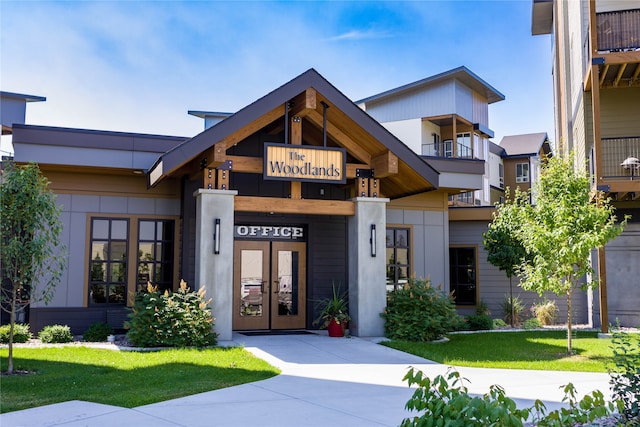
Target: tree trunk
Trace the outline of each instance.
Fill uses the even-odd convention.
[[[17,292],[16,287],[12,285],[11,309],[10,312],[10,328],[9,332],[8,355],[8,361],[7,374],[12,375],[14,371],[13,364],[13,345],[15,325],[16,311],[16,306]]]
[[[514,318],[515,316],[515,310],[513,298],[512,275],[509,276],[510,284],[510,292],[511,312],[511,326],[513,329],[515,322]]]
[[[571,291],[571,287],[567,293],[567,311],[568,309],[567,318],[567,346],[568,354],[571,355],[573,354],[572,349],[572,308]]]

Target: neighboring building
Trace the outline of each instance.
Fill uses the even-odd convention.
[[[546,158],[552,156],[550,142],[547,133],[536,133],[508,136],[503,137],[499,145],[504,151],[501,156],[503,163],[504,188],[510,188],[513,193],[517,187],[522,191],[527,191],[534,188],[535,184],[539,178],[541,167],[541,162]],[[535,203],[535,194],[532,194],[532,202]]]
[[[482,243],[482,236],[492,218],[495,203],[503,200],[505,187],[513,189],[518,186],[525,192],[538,177],[541,159],[552,151],[546,133],[508,136],[498,145],[489,140],[494,134],[489,125],[488,105],[505,99],[500,92],[465,67],[460,67],[357,101],[360,106],[429,163],[437,168],[447,164],[448,170],[463,169],[472,164],[478,165],[482,176],[474,176],[475,185],[440,186],[448,191],[448,227],[446,231],[447,251],[445,261],[448,268],[448,277],[442,282],[431,274],[432,281],[452,291],[459,313],[471,314],[481,300],[489,306],[494,318],[502,315],[501,305],[509,291],[509,281],[503,273],[487,262],[487,256]],[[587,295],[577,291],[573,296],[576,322],[587,323]],[[538,295],[518,288],[515,293],[527,307],[541,299]],[[566,303],[559,299],[560,318],[566,317]],[[387,214],[390,224],[397,221],[389,208]],[[419,269],[414,269],[414,275],[421,277]],[[422,258],[414,257],[416,263],[422,262]],[[441,171],[441,184],[444,177]]]
[[[459,165],[449,167],[459,167],[466,163],[481,163],[484,169],[482,179],[473,191],[462,191],[457,194],[451,193],[450,202],[454,205],[474,206],[491,204],[490,177],[488,162],[491,142],[494,133],[489,127],[488,108],[490,104],[504,100],[504,95],[465,67],[463,66],[366,98],[357,102],[364,110],[410,147],[415,152],[422,155],[433,165]]]
[[[593,321],[598,325],[603,317],[605,326],[619,319],[623,325],[636,326],[640,323],[640,175],[640,61],[640,0],[614,0],[570,1],[532,0],[532,34],[552,34],[553,76],[557,149],[564,155],[571,153],[575,156],[576,166],[590,172],[593,188],[604,192],[616,208],[618,217],[630,215],[629,221],[623,233],[594,256],[593,263],[599,267],[600,292],[596,292],[593,303]],[[604,310],[600,313],[599,300],[605,301]]]
[[[315,301],[329,295],[334,283],[349,287],[352,335],[377,336],[384,334],[381,314],[386,303],[386,290],[405,282],[409,276],[429,277],[449,290],[449,240],[448,195],[483,188],[484,161],[469,159],[451,160],[420,157],[322,77],[313,68],[233,114],[190,112],[211,121],[203,132],[191,138],[11,124],[16,163],[35,161],[48,178],[62,208],[63,234],[69,253],[67,267],[50,305],[34,304],[30,309],[30,324],[35,331],[52,322],[70,325],[74,333],[82,333],[92,322],[105,321],[120,329],[136,292],[149,280],[165,289],[175,289],[180,277],[196,288],[204,287],[210,297],[220,340],[230,339],[233,330],[315,328]],[[445,139],[457,137],[458,130],[449,135],[442,131]]]
[[[21,94],[9,92],[0,91],[0,120],[2,128],[2,135],[10,135],[12,132],[12,128],[13,124],[25,124],[26,104],[32,102],[41,102],[46,101],[45,97]]]

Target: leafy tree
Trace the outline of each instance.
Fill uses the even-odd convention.
[[[535,205],[519,202],[515,202],[516,235],[532,258],[530,263],[522,263],[519,267],[522,288],[534,291],[541,295],[546,291],[551,291],[558,295],[565,295],[567,299],[567,352],[572,354],[572,292],[578,288],[590,288],[597,285],[596,281],[588,279],[594,277],[589,255],[593,249],[601,247],[621,233],[626,221],[616,225],[616,218],[613,214],[614,209],[601,193],[591,194],[590,189],[590,182],[584,171],[576,171],[572,161],[559,157],[549,158],[542,168],[540,178],[536,183],[534,188],[537,198]]]
[[[0,200],[2,217],[0,222],[1,234],[0,269],[2,273],[2,309],[10,314],[9,352],[7,374],[13,374],[13,337],[17,310],[25,310],[28,304],[39,301],[49,302],[62,273],[64,257],[60,239],[62,228],[59,209],[56,204],[55,195],[48,187],[49,181],[42,175],[36,164],[17,166],[9,163],[2,177],[0,188]]]
[[[505,193],[505,202],[496,205],[496,211],[493,215],[493,221],[489,224],[488,229],[483,235],[483,243],[484,247],[487,252],[487,258],[488,262],[495,266],[500,270],[505,272],[509,280],[511,308],[511,326],[514,327],[515,317],[513,299],[513,289],[512,278],[517,272],[520,265],[524,262],[529,263],[531,258],[525,248],[516,231],[519,225],[517,215],[518,204],[521,204],[526,194],[516,188],[514,200],[510,198],[509,187]]]

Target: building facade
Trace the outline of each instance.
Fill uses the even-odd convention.
[[[561,154],[574,156],[576,167],[589,171],[593,188],[601,191],[610,198],[619,218],[628,214],[628,224],[620,236],[593,254],[593,264],[598,267],[600,286],[593,298],[594,323],[606,326],[619,320],[623,325],[636,326],[640,323],[640,245],[640,123],[640,6],[639,0],[582,0],[578,1],[532,0],[532,35],[550,34],[552,38],[553,74],[556,138]]]
[[[53,323],[69,324],[74,333],[82,333],[92,322],[105,321],[120,329],[136,293],[150,281],[162,289],[175,289],[181,277],[194,288],[205,287],[216,319],[215,329],[221,340],[230,339],[233,330],[315,329],[316,308],[314,302],[330,294],[334,283],[349,291],[352,335],[375,336],[384,334],[381,315],[386,303],[386,291],[405,282],[412,275],[430,277],[448,291],[448,201],[449,193],[480,189],[484,162],[432,164],[417,154],[323,78],[312,68],[234,114],[191,112],[215,121],[193,138],[11,124],[16,163],[37,162],[49,180],[61,206],[68,257],[67,268],[50,304],[30,306],[29,321],[34,330]]]

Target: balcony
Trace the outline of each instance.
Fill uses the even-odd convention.
[[[601,175],[603,179],[631,179],[640,181],[640,169],[628,166],[621,166],[625,159],[632,157],[640,159],[640,137],[629,137],[625,138],[602,138],[602,171]]]
[[[601,171],[597,174],[600,178],[597,183],[598,189],[602,190],[609,194],[615,200],[635,200],[640,198],[640,166],[636,165],[634,159],[640,159],[640,137],[627,137],[623,138],[602,138],[602,152]]]
[[[632,51],[640,49],[640,8],[633,10],[629,10],[601,13],[596,14],[598,52],[611,52]]]
[[[422,145],[422,156],[456,158],[465,158],[470,159],[474,158],[473,150],[469,145],[469,138],[464,138],[464,142],[458,142],[454,143],[453,140],[446,140],[441,142],[425,144]]]

